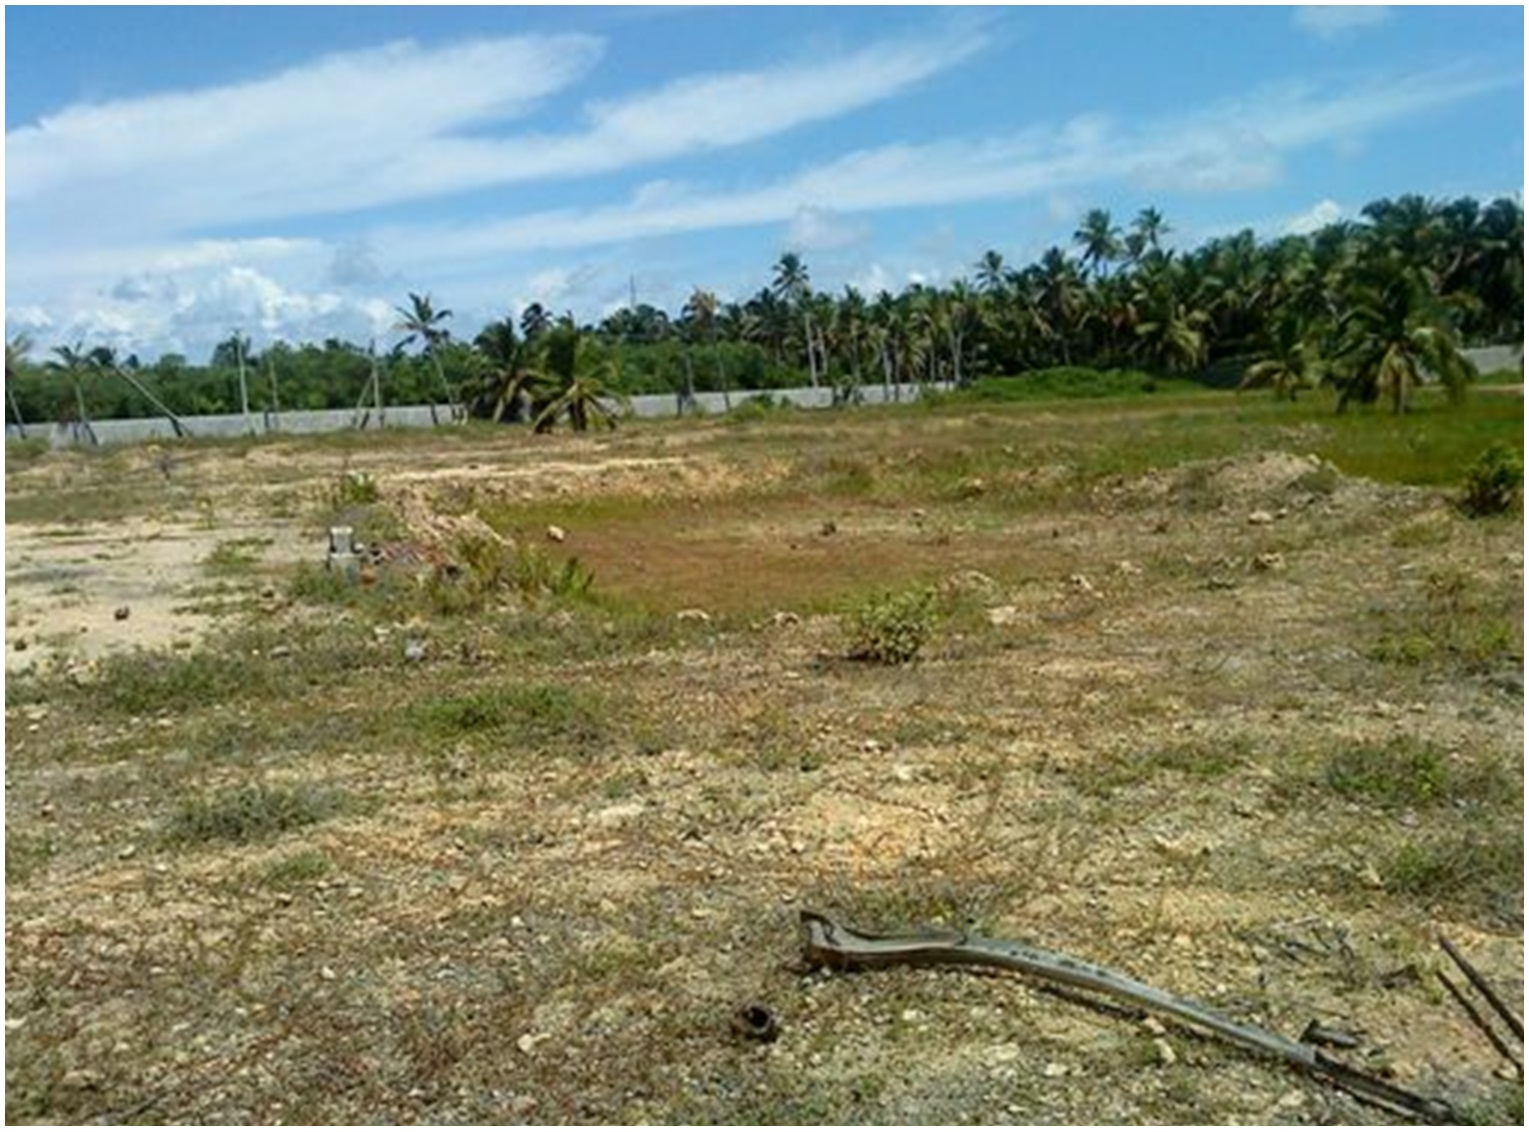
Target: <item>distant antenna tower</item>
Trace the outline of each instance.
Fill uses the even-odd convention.
[[[634,311],[637,309],[637,292],[635,282],[635,274],[629,276],[629,281],[630,309]]]

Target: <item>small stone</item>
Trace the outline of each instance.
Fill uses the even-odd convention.
[[[126,620],[130,615],[130,607],[126,606],[121,606],[116,609],[113,615],[115,620],[120,621]]]
[[[549,525],[546,530],[546,537],[551,541],[558,543],[562,543],[566,541],[567,535],[566,531],[558,525]]]
[[[1051,1062],[1046,1064],[1042,1071],[1043,1076],[1050,1079],[1059,1078],[1068,1075],[1068,1067],[1061,1063],[1055,1062]]]
[[[1131,576],[1138,576],[1142,574],[1142,568],[1134,563],[1127,560],[1122,560],[1116,564],[1116,571],[1122,575]]]
[[[1368,887],[1375,889],[1383,889],[1385,885],[1384,881],[1374,863],[1366,861],[1358,871],[1359,879]]]
[[[1021,1050],[1017,1043],[1010,1042],[993,1046],[989,1051],[989,1060],[996,1064],[1002,1064],[1011,1063],[1019,1059]]]
[[[1022,619],[1018,608],[1012,605],[1005,605],[988,609],[985,613],[990,624],[996,627],[1002,627],[1015,625]]]
[[[829,537],[835,534],[838,530],[836,523],[832,520],[827,520],[822,523],[818,531],[822,537]]]
[[[82,1089],[95,1089],[99,1087],[101,1082],[101,1074],[93,1069],[70,1069],[64,1073],[61,1083],[67,1088]]]
[[[291,655],[292,650],[290,646],[285,644],[278,644],[270,649],[268,655],[273,658],[282,658]]]
[[[1293,1090],[1281,1096],[1276,1103],[1276,1107],[1283,1110],[1288,1110],[1301,1107],[1305,1101],[1305,1097],[1303,1093]]]
[[[138,848],[135,844],[128,844],[121,849],[117,854],[118,859],[125,860],[129,859],[136,855]]]
[[[675,615],[676,620],[684,622],[709,623],[712,619],[707,612],[698,608],[689,608],[678,611]]]
[[[524,1054],[528,1055],[532,1054],[538,1044],[548,1039],[550,1035],[544,1033],[536,1034],[527,1033],[520,1036],[516,1042],[517,1048]]]
[[[1274,515],[1265,510],[1254,510],[1247,516],[1247,522],[1251,525],[1268,525],[1274,523]]]
[[[1263,572],[1273,572],[1283,570],[1286,564],[1282,554],[1275,551],[1256,555],[1253,560],[1253,566],[1255,570]]]
[[[26,1022],[26,1018],[13,1018],[7,1017],[5,1020],[5,1031],[9,1033],[18,1030],[24,1026]]]
[[[891,774],[896,781],[903,784],[911,784],[916,780],[917,776],[916,768],[905,764],[901,764],[892,768]]]
[[[1172,1066],[1178,1061],[1177,1055],[1169,1043],[1162,1037],[1154,1039],[1153,1044],[1158,1056],[1159,1062],[1164,1066]]]
[[[915,1023],[923,1020],[925,1016],[922,1011],[915,1008],[910,1008],[904,1010],[901,1014],[901,1020],[906,1023]],[[1017,1046],[1016,1048],[1016,1057],[1017,1055]]]
[[[1097,594],[1097,589],[1090,580],[1084,574],[1073,574],[1069,579],[1069,585],[1078,592],[1089,595]]]
[[[1160,1037],[1167,1033],[1167,1029],[1161,1021],[1154,1017],[1148,1016],[1142,1020],[1142,1028],[1150,1034]]]
[[[425,642],[418,639],[410,639],[405,642],[403,653],[406,662],[417,663],[424,658],[426,650]]]
[[[337,977],[336,972],[330,967],[326,965],[320,968],[320,977],[326,981],[334,981]]]

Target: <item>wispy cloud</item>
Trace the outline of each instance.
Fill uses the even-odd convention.
[[[1109,182],[1156,190],[1222,191],[1263,186],[1281,176],[1284,156],[1314,145],[1331,143],[1397,122],[1422,109],[1468,98],[1518,81],[1517,76],[1490,76],[1447,70],[1327,91],[1303,83],[1267,90],[1206,111],[1131,126],[1096,117],[998,138],[893,145],[856,152],[765,185],[732,191],[665,182],[647,186],[620,204],[543,212],[482,223],[382,229],[377,241],[392,247],[426,249],[433,262],[542,249],[583,247],[678,233],[784,222],[825,209],[839,217],[890,209],[1046,194]]]
[[[1355,30],[1380,25],[1391,17],[1391,9],[1385,5],[1307,5],[1297,7],[1293,14],[1293,21],[1298,28],[1323,39],[1334,39]]]
[[[582,127],[565,133],[503,134],[502,128],[543,97],[572,85],[597,62],[602,42],[575,35],[488,40],[429,50],[411,42],[328,57],[257,82],[73,108],[6,134],[7,209],[34,209],[56,221],[51,227],[97,238],[106,230],[176,232],[345,212],[540,179],[580,177],[753,141],[883,100],[965,59],[984,46],[980,32],[963,31],[921,40],[874,43],[835,60],[831,68],[807,60],[749,72],[688,77],[651,91],[589,105]],[[99,199],[109,190],[115,205],[103,215]]]

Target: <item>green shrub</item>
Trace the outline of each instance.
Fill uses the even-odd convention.
[[[211,797],[197,798],[183,802],[169,820],[165,835],[171,843],[184,844],[223,841],[242,843],[269,839],[290,830],[324,821],[347,807],[347,798],[342,792],[309,787],[285,788],[256,784],[222,792]]]
[[[1383,807],[1419,806],[1442,800],[1451,790],[1451,770],[1446,758],[1433,748],[1407,739],[1399,739],[1381,746],[1363,745],[1345,747],[1328,759],[1325,771],[1326,784],[1336,793],[1346,798],[1370,801]]]
[[[936,621],[935,594],[925,587],[897,593],[889,593],[872,596],[850,612],[848,656],[854,659],[886,664],[905,664],[915,659],[933,630]]]
[[[603,743],[608,733],[603,702],[591,694],[556,685],[534,685],[525,687],[491,687],[427,702],[412,709],[416,719],[445,740],[481,734],[507,744],[544,750],[561,750]]]
[[[1489,446],[1466,472],[1464,492],[1460,502],[1461,509],[1470,517],[1484,517],[1506,513],[1514,508],[1521,496],[1523,480],[1522,458],[1509,444],[1499,442]]]

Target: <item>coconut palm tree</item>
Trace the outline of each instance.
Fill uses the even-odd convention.
[[[630,407],[626,398],[612,389],[619,375],[618,356],[603,349],[593,336],[582,332],[570,316],[561,320],[543,335],[541,366],[535,377],[533,400],[533,429],[539,433],[551,431],[560,417],[566,417],[575,433],[587,431],[592,425],[614,429],[619,417],[610,402],[625,410]]]
[[[406,333],[397,345],[404,348],[416,341],[423,341],[423,351],[430,363],[454,416],[458,413],[461,402],[460,394],[452,388],[445,375],[441,359],[441,348],[450,340],[450,332],[442,324],[454,314],[449,309],[435,310],[429,295],[421,295],[409,292],[410,306],[394,308],[401,317],[394,329]],[[431,409],[434,420],[434,405]]]
[[[73,419],[77,428],[82,430],[93,445],[99,445],[99,440],[89,419],[83,394],[82,380],[91,370],[90,356],[82,341],[72,346],[58,346],[53,349],[56,359],[46,363],[46,368],[65,377],[71,384],[74,395],[76,415]],[[65,407],[63,416],[67,419],[69,410]]]
[[[470,414],[498,423],[502,421],[518,422],[524,419],[526,397],[534,380],[528,366],[530,351],[526,342],[517,335],[514,319],[506,317],[489,324],[474,338],[473,345],[480,360],[479,378],[467,395]]]
[[[808,363],[810,383],[815,388],[819,385],[815,339],[810,306],[807,301],[811,295],[810,278],[806,265],[797,253],[788,251],[777,261],[772,289],[775,296],[792,309],[800,311],[804,325],[804,342]]]
[[[18,375],[20,367],[25,361],[33,346],[32,340],[25,334],[20,334],[7,340],[5,351],[5,379],[8,402],[16,422],[20,438],[26,439],[26,427],[14,390],[14,383]]]
[[[1120,231],[1113,223],[1109,210],[1096,208],[1089,211],[1074,234],[1074,242],[1082,249],[1082,263],[1086,269],[1091,267],[1096,279],[1103,275],[1108,265],[1119,258],[1123,250]]]
[[[1459,338],[1444,305],[1429,292],[1422,273],[1391,261],[1373,265],[1371,279],[1356,287],[1348,297],[1349,307],[1338,323],[1334,377],[1339,389],[1339,412],[1355,400],[1366,405],[1388,396],[1394,414],[1406,411],[1412,390],[1432,377],[1442,382],[1453,401],[1462,398],[1468,383],[1475,375],[1475,367],[1460,351]]]
[[[722,357],[718,341],[719,326],[718,322],[719,302],[714,292],[697,287],[693,291],[682,312],[682,316],[693,322],[702,336],[709,340],[715,366],[717,387],[723,393],[725,409],[731,409],[730,398],[722,364]]]

